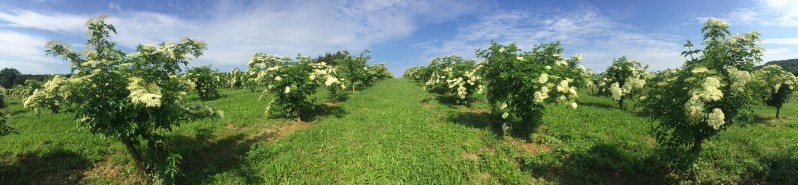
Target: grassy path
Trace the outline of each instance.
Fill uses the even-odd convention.
[[[267,143],[255,147],[250,152],[247,160],[252,162],[249,167],[253,173],[268,182],[284,183],[286,182],[327,184],[332,183],[377,183],[377,184],[402,182],[442,184],[456,182],[473,182],[481,176],[478,170],[478,164],[475,157],[468,157],[470,153],[476,153],[485,143],[480,139],[487,137],[489,133],[462,125],[440,122],[450,108],[437,104],[432,95],[424,91],[413,82],[403,79],[389,79],[354,95],[344,103],[339,104],[345,111],[344,116],[327,118],[306,129],[297,131],[272,143]]]

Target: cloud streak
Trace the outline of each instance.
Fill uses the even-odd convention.
[[[567,54],[581,53],[584,57],[582,63],[596,72],[603,71],[614,59],[623,55],[640,60],[650,65],[650,70],[659,70],[678,67],[684,62],[684,58],[679,55],[681,48],[677,38],[671,35],[654,33],[639,33],[635,27],[612,20],[595,7],[583,6],[578,9],[570,11],[539,9],[507,10],[482,19],[476,23],[462,27],[453,39],[436,43],[420,43],[415,46],[427,49],[426,58],[452,54],[470,57],[474,57],[474,49],[487,47],[490,41],[496,41],[504,44],[514,42],[524,50],[528,50],[536,44],[560,41],[566,49]],[[421,62],[417,65],[427,65]]]
[[[213,64],[218,67],[244,66],[254,52],[265,52],[289,56],[294,56],[298,53],[314,55],[329,51],[335,51],[340,49],[361,50],[377,44],[408,37],[414,32],[420,23],[445,21],[475,10],[479,3],[464,1],[440,1],[428,0],[406,1],[367,1],[307,1],[285,2],[258,1],[245,5],[238,2],[218,1],[213,8],[201,10],[206,15],[201,18],[188,18],[165,13],[129,10],[118,4],[109,4],[109,8],[119,11],[107,20],[117,27],[118,35],[113,35],[111,39],[128,48],[132,48],[139,44],[178,40],[180,37],[187,36],[205,41],[210,48],[192,65]],[[71,14],[59,12],[36,12],[32,10],[16,10],[4,11],[0,10],[0,20],[8,23],[0,25],[21,28],[42,30],[64,35],[84,34],[87,29],[83,26],[85,21],[95,14]]]
[[[48,39],[41,37],[13,31],[0,31],[0,40],[1,40],[7,43],[14,43],[12,44],[0,44],[0,66],[17,68],[19,70],[24,73],[42,74],[47,73],[52,73],[53,68],[56,63],[56,59],[45,56],[44,51],[44,46]]]
[[[739,8],[718,17],[732,24],[755,25],[773,26],[794,27],[798,27],[798,5],[798,1],[788,0],[758,0],[755,6],[742,8]],[[706,20],[707,16],[700,16],[695,19],[702,22]]]

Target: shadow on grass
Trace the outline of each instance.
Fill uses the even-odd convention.
[[[17,110],[13,110],[9,111],[9,114],[14,115],[23,114],[29,112],[29,110],[27,109],[19,109]]]
[[[773,120],[776,118],[767,116],[759,115],[755,115],[754,114],[753,119],[750,123],[751,124],[762,124],[766,123],[771,120]]]
[[[766,168],[761,172],[755,174],[750,177],[741,180],[740,184],[798,184],[798,148],[792,148],[781,154],[765,159],[764,163]]]
[[[173,144],[178,147],[177,152],[181,154],[183,160],[180,165],[181,172],[181,176],[176,179],[179,184],[198,184],[207,183],[213,175],[230,172],[236,176],[242,177],[247,184],[255,184],[263,182],[262,178],[252,175],[253,172],[242,164],[242,160],[250,149],[253,144],[276,136],[272,133],[258,136],[249,136],[242,134],[236,134],[216,139],[211,136],[212,132],[207,129],[197,129],[197,134],[194,138],[183,136],[177,136],[173,138]]]
[[[452,108],[458,105],[462,105],[457,103],[458,99],[459,98],[452,96],[442,95],[438,94],[440,95],[436,95],[436,99],[439,104],[445,105],[451,108]]]
[[[777,157],[769,163],[767,176],[763,179],[768,184],[798,184],[798,157],[795,152],[787,152],[792,154],[792,156],[786,155],[781,155]]]
[[[578,151],[560,159],[563,163],[558,163],[558,156],[552,156],[542,155],[541,159],[533,160],[529,162],[522,162],[522,169],[529,170],[538,177],[545,177],[549,179],[558,179],[559,182],[565,184],[672,184],[673,180],[668,176],[668,172],[665,164],[659,161],[657,155],[640,154],[642,151],[633,151],[636,149],[626,149],[617,144],[598,144],[585,151]]]
[[[303,121],[315,121],[322,117],[331,116],[333,116],[337,118],[341,118],[347,114],[345,110],[344,109],[340,107],[335,105],[321,104],[316,104],[309,110],[303,110],[303,114],[304,113],[302,117]]]
[[[335,105],[321,104],[315,104],[309,108],[303,108],[301,111],[301,117],[303,122],[310,122],[318,120],[320,118],[328,116],[335,116],[336,118],[340,118],[346,115],[348,113],[344,109],[340,107]],[[291,117],[284,115],[279,115],[272,113],[268,115],[271,118],[280,118],[292,120],[296,120],[296,117]]]
[[[448,118],[450,122],[451,121],[455,123],[474,128],[485,129],[492,131],[497,138],[500,138],[504,136],[504,133],[502,129],[502,120],[486,112],[460,112],[455,115]],[[521,139],[528,139],[529,135],[517,132],[512,132],[510,136]],[[531,129],[530,133],[535,133],[541,125],[533,125],[528,129]]]
[[[570,184],[578,183],[603,184],[655,184],[670,183],[667,177],[668,172],[665,164],[659,161],[657,154],[640,155],[641,151],[635,151],[636,149],[623,148],[620,144],[597,144],[586,151],[573,154],[563,163],[563,182]]]
[[[331,101],[335,103],[338,103],[343,102],[349,99],[349,97],[350,93],[346,92],[342,92],[341,94],[333,97],[327,98]]]
[[[579,102],[578,105],[581,106],[586,106],[599,108],[616,110],[620,110],[617,105],[618,104],[610,104],[595,102]]]
[[[77,184],[84,177],[83,172],[92,167],[92,162],[83,156],[75,152],[60,149],[41,154],[27,154],[20,156],[20,160],[15,163],[10,165],[4,164],[0,164],[0,184]]]

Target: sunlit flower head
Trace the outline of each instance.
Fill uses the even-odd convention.
[[[718,129],[726,122],[724,122],[725,116],[721,109],[715,108],[712,112],[708,114],[707,123],[710,126],[717,130]]]

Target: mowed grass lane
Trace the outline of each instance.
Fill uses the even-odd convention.
[[[251,150],[247,159],[250,163],[247,168],[262,180],[270,183],[355,184],[367,183],[384,184],[402,183],[427,184],[473,183],[486,180],[479,168],[479,160],[475,154],[497,141],[492,132],[454,123],[446,119],[453,109],[437,103],[434,95],[426,92],[413,82],[406,79],[387,79],[361,92],[354,93],[346,102],[338,104],[347,113],[340,117],[330,117],[303,130],[299,130],[272,143],[264,142]]]

